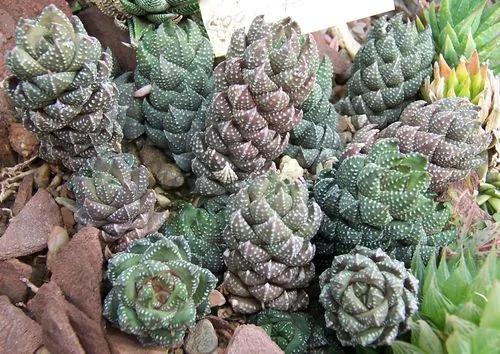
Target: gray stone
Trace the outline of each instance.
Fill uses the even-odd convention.
[[[210,354],[215,352],[218,346],[218,339],[214,328],[211,322],[207,319],[203,319],[198,322],[193,331],[190,332],[185,341],[184,351],[189,354]]]

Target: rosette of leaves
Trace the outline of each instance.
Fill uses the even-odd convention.
[[[428,170],[431,175],[431,190],[438,192],[444,191],[450,183],[461,180],[487,162],[484,154],[491,143],[491,135],[482,128],[478,119],[479,107],[471,104],[469,100],[464,98],[447,98],[428,104],[424,101],[414,102],[405,109],[399,121],[392,124],[377,135],[377,139],[392,137],[398,139],[400,148],[403,153],[418,152],[427,156],[429,160]]]
[[[244,181],[269,170],[274,161],[287,147],[289,139],[289,131],[301,121],[303,113],[299,108],[305,101],[314,87],[319,58],[317,47],[311,35],[302,37],[298,25],[288,18],[272,25],[264,22],[263,16],[255,18],[246,34],[243,28],[238,30],[233,34],[226,59],[216,67],[214,72],[215,84],[215,91],[205,130],[195,137],[193,150],[196,156],[191,167],[197,176],[195,192],[204,195],[218,195],[237,191]]]
[[[427,102],[432,103],[444,98],[451,97],[463,97],[467,98],[474,104],[479,106],[480,110],[478,118],[486,132],[491,132],[494,138],[489,148],[490,158],[490,166],[495,167],[500,160],[500,78],[491,71],[486,63],[480,64],[479,57],[476,51],[468,61],[462,56],[457,67],[452,69],[441,54],[439,60],[434,65],[434,77],[432,82],[427,79],[422,89],[422,94]]]
[[[333,67],[330,59],[323,59],[316,74],[317,77],[315,87],[308,98],[301,107],[303,112],[303,119],[292,130],[290,134],[290,141],[285,154],[297,160],[302,168],[309,169],[314,172],[318,165],[326,161],[338,157],[342,148],[341,140],[337,130],[337,126],[339,117],[333,105],[329,102],[332,92],[332,85]]]
[[[137,67],[135,73],[135,81],[137,89],[149,87],[149,93],[142,101],[142,112],[145,122],[146,134],[149,142],[156,146],[169,150],[178,166],[185,171],[190,171],[192,160],[194,156],[192,152],[192,137],[205,126],[206,111],[213,88],[212,74],[214,55],[209,40],[203,36],[198,25],[190,20],[178,25],[171,21],[163,23],[155,31],[148,31],[140,42],[137,52]]]
[[[358,245],[374,249],[380,247],[392,257],[409,264],[418,245],[425,261],[441,247],[451,242],[456,236],[456,230],[444,230],[451,216],[451,207],[434,202],[427,192],[430,182],[426,157],[420,154],[404,154],[399,151],[396,139],[382,139],[376,142],[368,154],[358,154],[345,158],[336,169],[322,171],[314,187],[314,195],[324,214],[320,231],[314,242],[317,247],[318,255],[326,256],[344,254],[349,252]]]
[[[321,289],[320,300],[325,309],[326,325],[336,331],[337,337],[343,346],[374,346],[389,345],[396,339],[397,335],[407,330],[410,317],[418,311],[418,280],[405,267],[404,263],[392,259],[380,249],[372,250],[365,247],[358,247],[349,253],[335,257],[330,268],[320,275],[320,285]]]
[[[498,249],[494,249],[488,252],[486,257],[480,257],[467,248],[460,250],[451,257],[444,252],[438,266],[434,256],[424,269],[422,264],[415,263],[414,272],[423,275],[423,283],[421,287],[421,294],[420,319],[416,319],[411,325],[412,332],[410,342],[397,341],[391,346],[395,354],[409,353],[422,354],[430,354],[497,353],[500,346],[500,327],[499,323],[500,315],[500,260],[497,256]],[[498,243],[498,232],[494,241]]]
[[[314,266],[311,261],[316,250],[309,240],[316,234],[321,222],[321,211],[316,203],[309,200],[308,191],[304,181],[300,179],[292,181],[282,180],[278,174],[271,172],[254,179],[245,187],[231,197],[228,204],[229,220],[223,234],[228,249],[223,253],[228,270],[225,276],[225,288],[229,294],[229,300],[235,313],[256,313],[264,308],[291,311],[302,309],[308,304],[308,295],[304,290],[314,276]]]
[[[139,165],[136,158],[130,154],[109,154],[88,160],[77,173],[72,176],[70,186],[75,196],[76,202],[75,221],[82,226],[91,225],[101,229],[105,242],[114,243],[115,250],[123,250],[132,240],[144,237],[157,231],[165,220],[165,214],[154,211],[156,199],[153,189],[149,189],[149,173],[145,166]]]
[[[194,263],[208,269],[215,274],[224,271],[225,267],[222,255],[226,247],[223,240],[222,233],[224,226],[224,213],[220,212],[216,213],[210,212],[202,208],[196,208],[190,204],[185,203],[181,208],[179,212],[169,222],[169,228],[174,235],[183,235],[191,248],[193,264]]]
[[[482,62],[490,61],[490,67],[496,74],[500,74],[500,48],[497,44],[500,36],[500,3],[489,4],[489,0],[441,0],[438,5],[436,1],[431,2],[430,6],[424,11],[423,18],[417,21],[418,28],[423,28],[423,22],[430,25],[437,53],[443,55],[447,63],[452,66],[458,65],[462,56],[469,58],[476,50]]]
[[[54,5],[48,5],[36,19],[21,19],[16,27],[15,36],[16,46],[7,54],[6,65],[12,74],[3,82],[4,88],[16,107],[22,114],[24,125],[31,131],[35,133],[40,141],[40,156],[51,163],[61,162],[70,170],[77,170],[85,160],[105,151],[120,151],[122,133],[116,118],[118,112],[117,99],[117,89],[110,79],[111,61],[110,55],[103,52],[97,39],[88,35],[79,19],[74,16],[68,19],[65,14]]]
[[[434,48],[430,28],[419,31],[412,21],[404,22],[401,13],[389,19],[382,17],[376,21],[368,35],[368,39],[356,55],[352,69],[352,74],[348,81],[347,88],[347,96],[335,106],[340,114],[352,116],[365,114],[370,122],[382,128],[397,120],[405,106],[413,101],[425,79],[432,74],[432,61],[434,54]]]
[[[141,107],[141,101],[134,98],[135,85],[132,72],[126,72],[114,79],[114,82],[117,86],[119,94],[118,97],[118,104],[122,110],[118,116],[117,119],[123,131],[124,138],[128,140],[133,140],[138,138],[144,134],[145,129]]]
[[[155,233],[143,239],[134,241],[127,250],[112,257],[108,262],[107,278],[113,287],[106,297],[104,303],[104,316],[124,332],[134,335],[144,344],[154,344],[163,346],[174,347],[181,344],[187,330],[195,325],[196,320],[206,314],[209,308],[208,301],[208,296],[215,287],[216,283],[216,277],[206,269],[190,262],[191,254],[187,241],[181,236],[166,237],[159,233]]]

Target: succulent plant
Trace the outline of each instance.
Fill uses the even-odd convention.
[[[185,203],[182,207],[178,214],[173,217],[169,222],[169,228],[174,235],[183,235],[188,243],[192,253],[192,262],[208,269],[215,274],[224,271],[225,267],[222,255],[226,247],[222,236],[222,232],[224,227],[225,215],[223,212],[213,213],[201,208],[196,208],[190,204]]]
[[[312,333],[312,324],[309,316],[303,313],[295,313],[270,309],[267,309],[257,314],[254,321],[256,325],[264,329],[273,341],[287,354],[299,354],[307,352],[308,342]]]
[[[196,156],[191,167],[197,176],[195,192],[204,195],[217,195],[236,191],[245,180],[267,171],[274,160],[284,151],[288,144],[290,130],[301,121],[303,113],[299,108],[305,101],[314,87],[317,68],[319,64],[319,55],[314,41],[310,35],[302,38],[297,24],[288,18],[273,25],[265,23],[262,16],[254,19],[246,35],[243,28],[238,30],[233,34],[226,59],[216,67],[214,74],[215,82],[215,93],[207,120],[207,128],[195,137],[193,150]]]
[[[210,43],[207,38],[203,36],[197,24],[189,20],[178,25],[171,21],[163,23],[156,30],[146,32],[137,49],[137,68],[135,72],[136,88],[150,87],[150,93],[142,100],[142,113],[144,117],[147,137],[152,144],[170,151],[178,166],[185,171],[190,171],[192,157],[192,137],[204,127],[206,115],[206,111],[213,88],[212,72],[214,56]]]
[[[109,16],[120,18],[142,17],[151,22],[158,24],[163,23],[179,15],[189,15],[199,11],[198,0],[92,0],[93,3],[104,13]]]
[[[118,89],[119,94],[118,97],[118,106],[123,109],[118,116],[117,119],[122,129],[124,138],[128,140],[133,140],[138,138],[144,134],[145,129],[141,107],[141,101],[134,98],[135,85],[132,72],[126,72],[115,78],[114,81]]]
[[[415,273],[423,274],[424,278],[421,288],[421,303],[420,310],[421,318],[412,322],[411,326],[412,334],[410,343],[398,341],[391,346],[395,354],[412,353],[446,353],[451,354],[474,353],[497,353],[500,346],[500,328],[499,324],[500,314],[500,260],[497,256],[498,249],[494,249],[486,253],[487,257],[479,257],[467,248],[455,250],[455,255],[450,257],[450,252],[443,253],[438,267],[434,258],[428,263],[426,268],[414,269]],[[497,243],[499,236],[497,232],[496,237]]]
[[[362,47],[355,57],[351,77],[348,82],[347,97],[337,103],[336,108],[341,114],[351,116],[365,114],[370,122],[382,128],[397,120],[405,106],[414,99],[425,79],[431,75],[434,52],[430,28],[418,31],[413,21],[404,22],[401,13],[389,19],[382,17],[376,21],[368,36],[368,40]]]
[[[104,151],[119,151],[122,133],[116,118],[118,112],[117,99],[117,89],[110,79],[111,57],[102,51],[101,46],[97,39],[88,35],[79,19],[74,16],[70,19],[54,5],[48,5],[36,19],[20,19],[15,32],[16,45],[6,56],[6,65],[12,74],[4,82],[4,88],[22,115],[25,126],[36,134],[40,141],[40,156],[50,162],[61,162],[71,170],[77,170],[86,159]]]
[[[320,301],[325,309],[326,326],[334,329],[340,342],[345,346],[361,345],[366,346],[374,346],[389,345],[395,340],[397,335],[407,330],[410,317],[418,311],[418,281],[405,267],[404,263],[392,259],[380,249],[373,250],[365,247],[357,247],[348,254],[340,255],[335,257],[330,268],[320,275],[320,284],[321,288]]]
[[[500,171],[492,171],[487,174],[485,182],[481,183],[479,190],[479,194],[477,197],[478,204],[487,212],[491,215],[497,216],[499,223],[500,221]]]
[[[496,44],[500,35],[500,3],[488,4],[488,0],[441,0],[438,5],[434,0],[425,11],[421,20],[417,21],[418,28],[423,28],[423,23],[430,25],[437,53],[443,55],[447,63],[453,67],[458,65],[461,57],[470,57],[474,51],[478,51],[481,61],[490,61],[490,67],[496,74],[500,74],[500,47]]]
[[[229,199],[228,208],[230,218],[223,232],[228,249],[223,253],[228,270],[225,276],[225,288],[229,293],[229,300],[235,313],[255,313],[265,308],[289,311],[299,310],[307,306],[308,296],[304,290],[314,275],[314,266],[311,262],[316,249],[309,240],[316,234],[321,222],[321,211],[316,203],[309,200],[307,187],[302,179],[292,181],[282,180],[278,174],[271,172],[256,178]]]
[[[105,242],[114,243],[115,250],[122,250],[134,239],[142,238],[151,233],[156,232],[165,220],[165,214],[153,211],[156,200],[154,190],[148,189],[149,183],[149,172],[143,165],[139,166],[136,158],[130,154],[118,154],[112,155],[108,154],[88,160],[84,166],[71,178],[70,185],[75,195],[76,203],[75,220],[80,226],[91,225],[101,229]]]
[[[478,118],[487,132],[491,132],[494,138],[490,146],[490,165],[493,167],[500,164],[500,78],[491,71],[486,63],[480,64],[477,52],[475,52],[468,61],[463,56],[456,68],[451,69],[441,54],[439,57],[439,61],[434,64],[434,77],[433,82],[427,79],[422,89],[422,93],[426,101],[430,103],[449,97],[466,97],[474,104],[479,106],[481,110]]]
[[[471,104],[469,100],[462,98],[446,98],[431,104],[421,101],[414,102],[405,109],[399,121],[394,123],[379,133],[376,138],[396,137],[399,141],[399,146],[402,153],[419,152],[429,157],[429,172],[432,178],[431,183],[431,190],[438,192],[444,191],[450,183],[461,180],[472,173],[476,169],[486,163],[483,153],[487,150],[491,140],[491,134],[483,129],[478,119],[479,107]]]
[[[322,171],[314,187],[314,196],[325,215],[318,236],[313,240],[317,248],[317,253],[324,256],[344,254],[349,252],[358,245],[374,249],[380,247],[392,257],[409,265],[417,246],[426,260],[440,248],[452,241],[456,236],[456,230],[443,230],[451,216],[451,209],[447,206],[435,203],[427,192],[430,182],[426,158],[420,154],[404,154],[399,152],[396,139],[382,139],[376,142],[368,154],[359,154],[345,158],[336,169]]]
[[[142,343],[173,347],[181,344],[187,330],[194,326],[196,320],[205,314],[209,309],[208,296],[215,287],[217,278],[207,270],[190,262],[191,253],[186,240],[182,236],[166,237],[158,233],[150,235],[146,238],[134,241],[127,250],[112,257],[108,263],[107,277],[113,287],[106,297],[104,303],[104,316],[123,331],[136,336]]]
[[[340,137],[336,130],[339,116],[334,107],[329,100],[332,93],[332,84],[333,68],[330,59],[323,59],[316,74],[317,79],[315,87],[308,98],[301,107],[303,114],[303,119],[292,130],[290,134],[290,141],[285,153],[298,161],[301,167],[314,171],[318,165],[328,160],[338,157],[342,148],[342,145]]]

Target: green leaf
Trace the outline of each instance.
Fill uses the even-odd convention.
[[[391,348],[394,354],[432,354],[430,353],[425,352],[416,346],[412,344],[406,342],[400,341],[395,341],[391,346]]]
[[[495,281],[488,295],[488,300],[486,305],[484,309],[483,315],[480,322],[480,327],[485,327],[500,330],[500,281]]]

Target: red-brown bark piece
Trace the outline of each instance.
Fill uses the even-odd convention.
[[[47,238],[54,225],[62,226],[62,219],[59,208],[50,193],[43,189],[39,189],[17,216],[11,219],[9,225],[4,234],[0,239],[0,261],[8,259],[31,254],[45,249],[47,245]]]
[[[259,353],[274,354],[284,354],[283,350],[274,342],[262,328],[254,325],[241,325],[235,330],[234,334],[229,343],[226,350],[226,354],[251,354],[256,353],[256,347]]]
[[[5,261],[0,262],[0,295],[4,295],[8,297],[12,303],[23,302],[26,298],[28,291],[26,284],[21,280],[22,278],[29,279],[32,273],[32,267],[15,259]]]
[[[1,352],[12,354],[19,354],[32,353],[42,345],[42,331],[40,326],[34,321],[25,315],[23,311],[12,304],[6,296],[0,296],[0,346]]]
[[[31,198],[18,215],[10,220],[10,224],[2,237],[0,237],[0,260],[4,260],[12,258],[31,254],[45,249],[48,235],[54,226],[62,226],[62,219],[59,208],[50,193],[43,189],[39,189],[35,195]]]
[[[146,347],[140,344],[136,339],[131,336],[110,327],[107,331],[106,337],[112,354],[166,354],[167,352],[166,348],[156,347],[152,347],[150,346]]]
[[[13,150],[24,158],[27,159],[35,154],[38,149],[38,144],[39,142],[37,138],[33,133],[26,129],[22,123],[12,123],[9,128],[9,138],[10,144]]]
[[[52,272],[52,276],[51,280],[56,282],[63,292],[67,300],[83,312],[90,318],[97,322],[101,321],[102,316],[101,289],[103,256],[99,239],[100,231],[93,227],[85,227],[75,234],[69,243],[65,246],[57,254],[51,267]]]
[[[32,196],[33,185],[34,181],[34,176],[35,175],[31,174],[24,177],[19,186],[14,203],[12,207],[12,212],[13,216],[17,216],[22,209],[27,203]]]
[[[34,313],[38,322],[42,324],[42,335],[43,343],[50,353],[74,353],[105,354],[110,353],[101,323],[90,318],[77,308],[66,300],[61,290],[56,283],[51,281],[40,288],[35,296],[28,304],[29,309]]]

